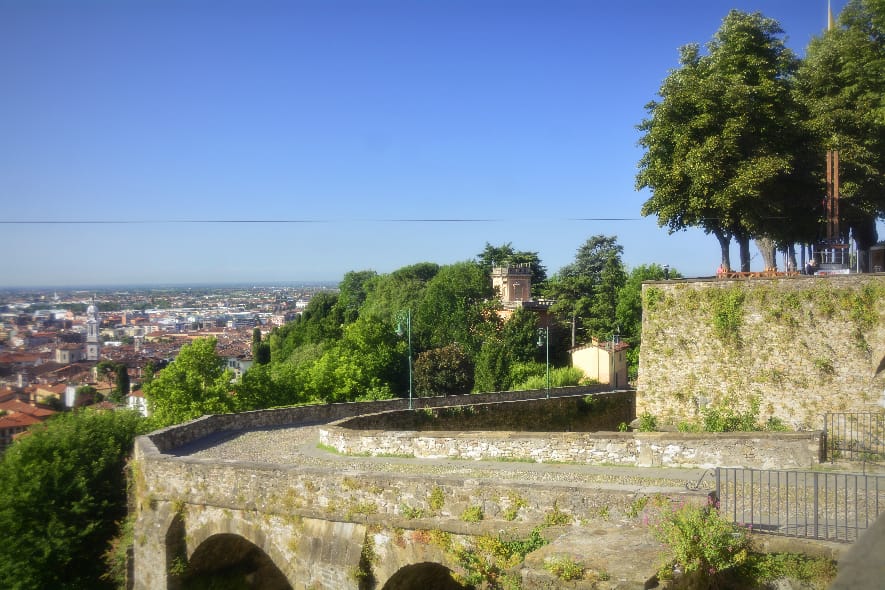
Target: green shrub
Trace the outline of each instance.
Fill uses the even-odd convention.
[[[711,290],[710,294],[713,298],[712,305],[714,333],[723,343],[737,347],[741,346],[740,328],[743,321],[743,306],[745,295],[742,290],[735,289]]]
[[[739,567],[735,577],[739,578],[738,582],[743,581],[745,586],[755,586],[781,579],[787,579],[799,581],[805,587],[822,590],[828,587],[835,577],[837,572],[836,563],[831,559],[791,553],[777,553],[767,554],[751,553],[747,561]]]
[[[687,504],[674,510],[662,512],[660,521],[653,527],[654,535],[670,549],[674,561],[679,564],[686,574],[697,571],[713,576],[722,571],[740,565],[748,560],[750,540],[748,531],[732,523],[721,516],[713,503],[703,507]]]
[[[559,579],[565,581],[577,580],[584,578],[584,568],[579,564],[570,556],[552,557],[545,561],[543,568]]]
[[[644,432],[654,432],[657,428],[657,422],[655,417],[651,414],[647,413],[643,413],[643,414],[639,416],[639,431]]]
[[[580,385],[584,376],[582,370],[572,367],[550,368],[550,388],[556,388],[574,386]],[[543,390],[547,388],[546,366],[539,363],[540,373],[529,376],[520,381],[514,380],[513,390]]]
[[[435,511],[439,511],[444,506],[445,500],[444,496],[443,491],[439,486],[435,486],[431,492],[428,503],[431,510]]]
[[[560,510],[557,503],[554,503],[553,508],[544,514],[544,526],[553,526],[569,524],[572,519],[568,514]]]
[[[468,508],[461,514],[461,518],[464,522],[473,523],[481,521],[484,519],[484,513],[482,507],[478,505],[476,505]]]
[[[759,398],[753,398],[750,402],[750,407],[744,411],[735,410],[733,400],[727,401],[719,406],[709,406],[702,411],[704,430],[708,432],[746,432],[763,430],[758,423],[759,407]]]

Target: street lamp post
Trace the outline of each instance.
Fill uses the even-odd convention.
[[[405,324],[405,331],[407,335],[408,347],[408,366],[409,388],[409,402],[408,409],[413,409],[412,400],[412,356],[411,333],[411,309],[399,310],[396,314],[397,325],[396,332],[398,336],[402,337],[404,333],[403,325]]]
[[[537,341],[538,347],[545,346],[546,358],[546,397],[549,398],[550,390],[550,372],[549,349],[549,326],[538,329],[538,343]]]

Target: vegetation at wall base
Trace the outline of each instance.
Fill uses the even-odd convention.
[[[716,503],[712,501],[705,506],[684,505],[664,510],[658,514],[658,520],[653,526],[654,535],[669,548],[658,574],[659,579],[668,583],[666,587],[670,590],[715,588],[739,590],[749,590],[760,588],[778,580],[795,580],[805,587],[820,590],[826,589],[836,574],[836,564],[832,559],[793,553],[766,553],[753,550],[753,541],[748,528],[738,526],[720,515]]]
[[[122,523],[125,535],[127,507],[125,467],[135,436],[144,432],[145,422],[137,412],[82,410],[59,415],[31,430],[30,434],[8,447],[0,463],[0,528],[13,542],[0,544],[0,587],[12,589],[55,588],[114,588],[114,582],[106,576],[105,564],[100,557],[110,546]]]

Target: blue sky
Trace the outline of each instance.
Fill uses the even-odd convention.
[[[636,127],[685,43],[709,41],[730,8],[762,13],[779,21],[797,54],[826,27],[826,0],[580,0],[290,0],[151,0],[0,0],[0,221],[58,223],[0,223],[0,286],[152,284],[338,280],[349,270],[389,271],[420,261],[450,263],[475,257],[487,242],[537,252],[551,274],[573,260],[576,249],[592,234],[617,235],[628,267],[653,262],[670,265],[688,276],[712,275],[718,263],[718,242],[697,229],[672,235],[638,213],[648,194],[633,189],[639,151]],[[287,220],[292,223],[203,223],[203,221]],[[832,0],[837,15],[846,0]]]

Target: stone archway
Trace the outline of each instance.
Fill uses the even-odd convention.
[[[381,590],[469,590],[469,586],[462,585],[455,580],[450,569],[440,564],[429,562],[423,562],[402,567],[385,583]]]
[[[197,547],[188,561],[186,569],[177,576],[180,589],[213,587],[212,581],[224,581],[228,587],[252,588],[266,590],[293,590],[285,575],[262,549],[241,536],[229,533],[211,535]]]

